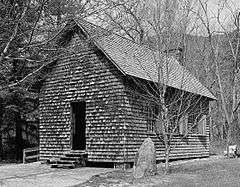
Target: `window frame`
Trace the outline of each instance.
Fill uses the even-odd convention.
[[[159,111],[157,105],[153,105],[149,104],[147,107],[147,132],[150,133],[155,133],[156,131],[156,127],[157,129],[156,124],[157,124],[159,120],[158,119]]]
[[[202,115],[200,119],[197,123],[197,133],[198,135],[202,135],[205,136],[206,134],[207,120],[207,115],[203,114],[205,115]],[[201,127],[201,131],[200,129]]]
[[[184,135],[189,133],[188,130],[188,114],[183,114],[185,115],[182,115],[178,122],[179,128],[179,133],[180,135]]]

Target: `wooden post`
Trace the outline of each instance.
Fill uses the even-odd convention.
[[[23,164],[27,163],[26,162],[26,153],[24,148],[23,153]]]
[[[0,161],[2,161],[3,157],[2,159],[3,155],[1,154],[3,154],[2,147],[2,136],[3,138],[1,128],[0,126]]]

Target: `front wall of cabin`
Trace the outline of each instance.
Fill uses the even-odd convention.
[[[163,137],[161,140],[157,137],[156,133],[150,132],[147,131],[147,122],[148,124],[147,115],[148,115],[147,110],[147,106],[148,100],[140,94],[134,93],[128,89],[126,91],[128,99],[126,108],[127,112],[127,117],[126,122],[128,127],[126,136],[127,138],[126,144],[125,159],[129,162],[133,162],[136,153],[140,147],[145,138],[151,137],[155,144],[157,160],[164,160],[165,149],[164,146]],[[171,150],[170,160],[171,159],[196,158],[197,157],[205,157],[209,156],[209,118],[207,118],[206,131],[205,135],[190,134],[185,138],[177,145],[175,149]],[[175,134],[172,143],[179,142],[179,141],[183,135]],[[207,105],[204,107],[208,107],[208,103]]]
[[[40,106],[40,159],[44,160],[62,155],[65,152],[71,150],[71,114],[70,103],[78,101],[86,101],[86,148],[88,152],[88,160],[99,162],[123,162],[124,128],[124,89],[121,79],[121,74],[112,63],[105,58],[101,53],[83,39],[75,36],[67,47],[68,51],[64,53],[53,69],[51,74],[45,82],[41,91]]]

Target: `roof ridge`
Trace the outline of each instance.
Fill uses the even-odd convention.
[[[150,50],[154,52],[155,51],[151,49],[147,44],[143,44],[137,43],[138,42],[132,40],[117,33],[110,30],[104,28],[100,26],[86,20],[82,19],[78,19],[78,20],[74,19],[74,22],[75,20],[78,24],[79,20],[85,22],[88,24],[93,25],[91,26],[96,27],[101,29],[105,31],[115,35],[122,38],[123,39],[127,40],[135,44],[140,46],[141,47],[145,47]]]

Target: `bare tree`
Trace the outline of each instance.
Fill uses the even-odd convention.
[[[218,93],[220,98],[220,105],[222,109],[224,116],[226,124],[227,144],[227,154],[229,158],[229,146],[233,141],[233,136],[234,126],[237,119],[237,112],[240,104],[238,83],[239,81],[239,38],[239,14],[234,12],[234,10],[229,8],[228,1],[224,1],[223,3],[219,5],[217,12],[215,16],[215,22],[217,22],[218,30],[214,30],[211,24],[211,19],[209,15],[208,8],[208,1],[204,2],[201,0],[199,0],[199,3],[202,14],[198,12],[197,14],[203,25],[206,30],[207,35],[212,57],[211,61],[214,66],[215,72],[216,81],[219,89],[215,91]],[[233,20],[232,23],[232,30],[229,30],[228,26],[223,21],[222,16],[224,8],[229,10],[232,15]],[[217,33],[221,33],[217,35],[213,35]]]
[[[183,71],[184,67],[180,66],[172,56],[176,56],[182,46],[182,42],[187,33],[188,30],[193,30],[188,27],[190,20],[189,16],[193,5],[188,1],[174,1],[168,0],[164,1],[135,1],[127,5],[125,3],[113,2],[116,6],[114,8],[118,8],[122,11],[119,15],[118,12],[106,13],[106,16],[112,21],[111,30],[118,29],[118,33],[121,33],[137,43],[145,43],[151,48],[155,66],[153,70],[157,72],[157,79],[153,78],[150,72],[145,71],[150,81],[144,82],[135,78],[131,81],[137,86],[134,94],[138,95],[139,90],[144,93],[143,99],[150,99],[150,105],[152,105],[148,111],[153,119],[148,121],[150,125],[150,130],[154,128],[159,138],[159,142],[163,142],[165,149],[165,172],[169,172],[169,161],[171,152],[185,138],[190,134],[198,131],[199,125],[204,120],[209,117],[207,107],[203,97],[194,97],[194,94],[188,94],[181,90],[185,83],[187,75],[187,71]],[[181,68],[182,73],[179,79],[179,86],[180,90],[174,92],[168,85],[171,84],[171,73],[174,69],[173,64]],[[186,112],[190,114],[191,119],[189,125],[185,116]],[[141,60],[139,60],[137,55],[132,54],[135,59],[141,64]],[[176,134],[181,134],[181,138],[176,141]],[[128,25],[125,20],[131,20],[132,25]],[[177,58],[182,60],[181,63],[184,64],[184,58]],[[137,15],[140,11],[142,16]],[[145,70],[143,65],[143,70]]]
[[[180,45],[187,32],[188,21],[191,8],[191,3],[188,1],[183,2],[177,1],[168,1],[156,1],[152,4],[150,4],[148,11],[148,16],[146,19],[146,23],[150,26],[156,42],[155,62],[157,70],[158,79],[155,85],[157,89],[157,98],[155,94],[155,100],[160,112],[157,118],[162,123],[158,123],[158,127],[163,137],[158,137],[163,138],[165,147],[165,172],[169,172],[169,162],[171,151],[187,136],[191,133],[193,129],[196,129],[200,118],[206,111],[197,112],[193,110],[193,105],[201,103],[200,101],[192,96],[180,91],[170,96],[168,95],[171,72],[173,68],[171,62],[172,50],[176,51],[183,46]],[[180,124],[185,122],[184,115],[190,112],[194,119],[190,127],[185,126],[180,128]],[[184,134],[180,140],[174,143],[173,141],[174,135],[179,133]],[[181,78],[180,89],[186,80],[186,74],[183,73]],[[205,107],[199,107],[201,111]],[[196,99],[195,103],[191,98]]]

